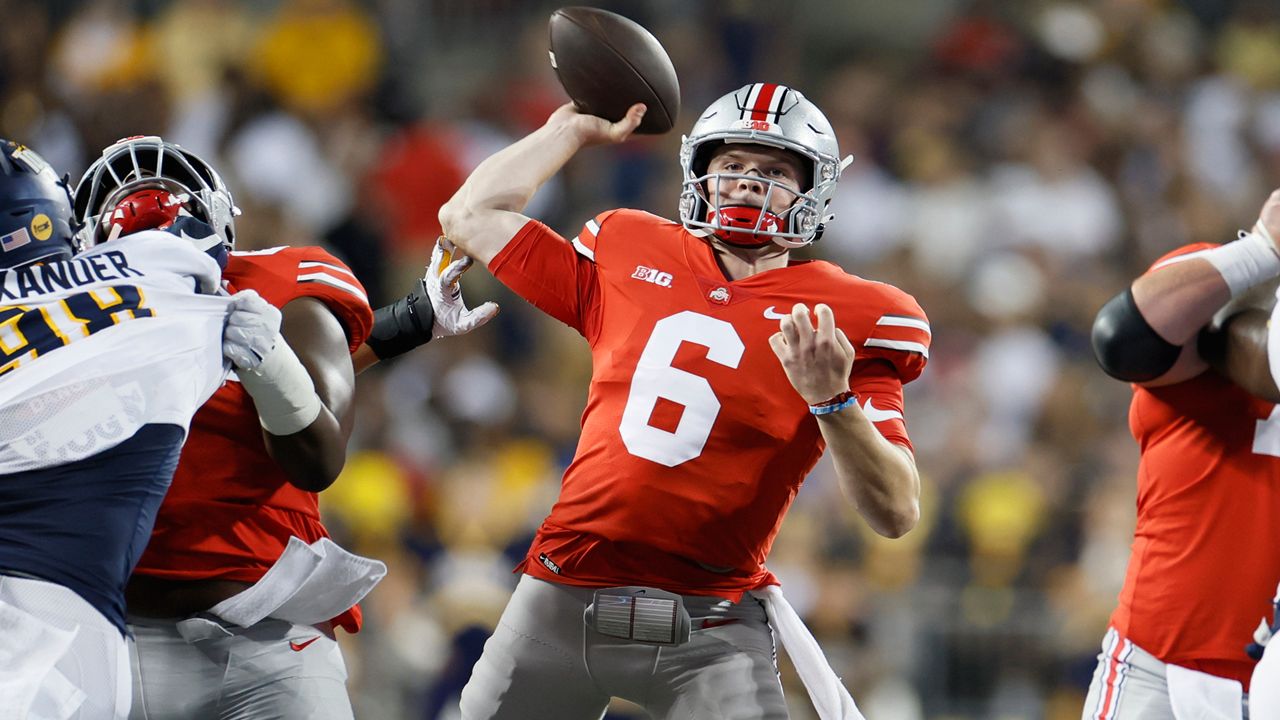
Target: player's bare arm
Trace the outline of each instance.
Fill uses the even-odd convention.
[[[570,103],[557,109],[541,128],[483,161],[455,194],[440,210],[439,219],[445,236],[469,256],[487,265],[529,220],[521,213],[540,186],[562,168],[581,149],[591,145],[622,142],[630,136],[643,118],[645,107],[641,104],[633,105],[621,120],[611,123],[601,118],[581,113]]]
[[[345,450],[352,423],[351,399],[354,387],[354,377],[345,333],[338,319],[318,299],[302,297],[289,302],[280,312],[250,289],[234,295],[223,336],[224,355],[231,361],[246,392],[251,396],[261,424],[266,451],[285,472],[291,484],[314,493],[331,485],[345,462]]]
[[[817,416],[820,429],[831,453],[842,490],[875,532],[887,537],[900,537],[914,527],[919,518],[919,479],[912,454],[907,449],[889,442],[875,428],[855,402],[843,410]],[[826,304],[818,304],[814,309],[819,324],[814,328],[807,305],[798,304],[780,322],[780,331],[770,338],[770,343],[794,388],[809,405],[819,405],[849,390],[849,378],[856,350],[842,330],[836,327],[833,311]]]
[[[1128,290],[1106,304],[1094,324],[1094,345],[1104,369],[1115,377],[1147,387],[1186,381],[1210,367],[1198,352],[1196,337],[1228,302],[1254,286],[1280,275],[1280,252],[1274,239],[1280,235],[1280,189],[1269,196],[1251,233],[1237,241],[1209,250],[1194,253],[1185,260],[1174,260],[1136,279]]]
[[[1220,311],[1211,325],[1200,333],[1197,344],[1198,352],[1214,370],[1254,396],[1272,402],[1280,402],[1280,393],[1269,367],[1268,340],[1268,327],[1276,300],[1277,280],[1257,286],[1229,303]]]
[[[294,486],[313,492],[324,490],[335,480],[345,464],[347,442],[354,424],[354,372],[344,330],[336,316],[319,300],[303,297],[289,302],[282,310],[281,335],[292,348],[310,376],[322,406],[315,420],[300,431],[285,435],[276,435],[264,430],[264,438],[269,454],[287,472]]]

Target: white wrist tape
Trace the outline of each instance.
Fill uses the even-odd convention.
[[[262,427],[272,434],[279,436],[291,435],[309,426],[319,415],[323,406],[308,372],[289,345],[279,336],[274,347],[255,370],[236,370],[242,384],[254,401]]]
[[[1240,239],[1210,250],[1203,255],[1219,272],[1227,284],[1232,297],[1264,281],[1280,276],[1280,253],[1265,227],[1259,222],[1251,232]]]

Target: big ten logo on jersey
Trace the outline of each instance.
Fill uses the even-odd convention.
[[[673,277],[670,273],[664,272],[658,269],[639,265],[631,277],[642,280],[664,287],[672,287]]]

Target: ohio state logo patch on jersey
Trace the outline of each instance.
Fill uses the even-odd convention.
[[[731,297],[729,290],[725,287],[721,286],[714,289],[708,293],[708,299],[713,302],[723,305],[727,305],[730,301]]]

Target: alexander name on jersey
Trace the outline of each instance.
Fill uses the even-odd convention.
[[[76,258],[63,262],[45,264],[0,271],[0,301],[21,301],[34,295],[58,292],[96,283],[144,276],[144,273],[130,266],[127,256],[122,251],[106,251],[95,255]]]

